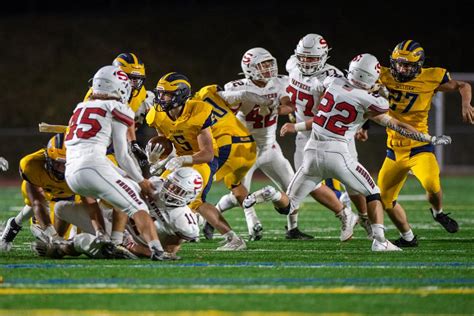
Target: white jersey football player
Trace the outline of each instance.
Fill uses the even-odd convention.
[[[140,192],[147,197],[152,196],[153,186],[149,180],[143,178],[142,174],[127,150],[127,128],[133,124],[134,113],[127,104],[131,93],[131,86],[129,78],[124,71],[115,66],[104,66],[94,76],[92,83],[93,92],[89,101],[78,103],[69,122],[69,130],[65,139],[67,150],[66,154],[67,158],[65,178],[70,188],[79,195],[103,199],[118,209],[123,211],[134,220],[138,229],[143,235],[152,253],[151,260],[163,260],[164,251],[156,233],[147,205],[140,196]],[[115,156],[119,165],[129,178],[125,178],[123,174],[106,156],[107,147],[113,142]]]
[[[295,124],[287,123],[281,128],[281,135],[303,130],[311,130],[311,136],[304,150],[303,164],[294,177],[288,191],[291,207],[296,208],[303,199],[315,185],[325,178],[336,178],[346,185],[350,193],[362,193],[366,198],[373,236],[372,251],[397,251],[401,250],[385,238],[383,222],[383,210],[379,189],[367,170],[351,155],[348,145],[360,126],[368,119],[395,130],[405,136],[434,144],[450,144],[450,138],[446,136],[432,137],[426,134],[418,133],[416,129],[387,115],[389,105],[388,100],[369,91],[378,79],[380,74],[380,65],[375,57],[369,54],[362,54],[355,57],[350,63],[347,78],[328,77],[324,80],[323,84],[326,89],[317,112],[313,119]]]
[[[188,206],[196,197],[202,189],[203,180],[200,174],[191,167],[182,167],[172,172],[166,179],[153,176],[150,180],[156,189],[153,194],[154,199],[146,201],[157,232],[165,252],[166,259],[176,259],[177,252],[184,241],[197,241],[199,237],[198,217]],[[81,204],[70,201],[61,201],[55,209],[55,216],[77,226],[82,232],[94,234],[94,229],[88,214],[88,209]],[[150,256],[150,251],[144,238],[139,232],[133,219],[129,218],[126,224],[125,243],[130,251],[138,256]],[[115,213],[105,205],[102,209],[107,235],[111,234]],[[84,240],[76,248],[82,248],[86,250],[92,247]]]
[[[277,60],[265,49],[258,47],[247,51],[242,58],[241,65],[245,78],[227,83],[224,87],[225,91],[248,91],[265,98],[273,100],[273,104],[269,106],[255,103],[251,109],[238,109],[237,118],[243,122],[252,134],[257,144],[257,160],[255,164],[248,172],[243,181],[243,185],[249,190],[251,185],[252,176],[256,169],[262,170],[272,181],[285,190],[288,186],[294,172],[289,161],[284,157],[280,147],[276,140],[276,134],[278,115],[286,115],[294,110],[288,95],[285,90],[287,85],[287,78],[278,76]],[[239,205],[235,197],[230,193],[221,198],[216,207],[222,212],[226,210]],[[255,213],[245,210],[248,226],[251,227],[260,222]]]
[[[3,171],[7,171],[9,167],[8,161],[5,158],[1,157],[0,158],[0,169]]]
[[[287,91],[295,105],[296,109],[295,114],[296,123],[303,122],[314,117],[317,111],[324,88],[321,83],[329,76],[343,76],[343,73],[336,67],[327,63],[329,51],[330,50],[326,41],[321,35],[311,33],[304,36],[298,43],[295,50],[295,54],[289,58],[286,65],[286,69],[289,74],[289,80]],[[298,131],[295,140],[294,167],[297,171],[302,164],[304,148],[310,137],[310,131]],[[359,211],[359,218],[351,212],[347,212],[347,220],[349,226],[353,224],[357,223],[357,219],[366,230],[369,235],[371,234],[365,207],[364,206],[365,201],[360,202],[357,198],[351,197],[354,201]],[[350,209],[351,203],[347,192],[340,192],[333,187],[331,187],[339,197],[342,202]],[[297,218],[297,214],[292,214],[288,216],[288,227],[293,228],[298,226]],[[349,142],[349,148],[353,156],[357,158],[357,153],[354,138]],[[341,240],[345,240],[349,236],[350,232],[341,235]],[[314,191],[311,195],[315,198],[319,200],[318,191]]]

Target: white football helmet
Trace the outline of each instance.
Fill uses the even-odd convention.
[[[366,53],[357,55],[349,64],[349,69],[347,77],[350,82],[355,86],[363,89],[370,90],[374,85],[379,78],[380,74],[380,69],[381,67],[376,57],[370,54]]]
[[[116,66],[108,65],[110,66],[105,66],[99,69],[92,79],[92,89],[94,94],[103,94],[111,97],[112,98],[118,98],[122,103],[127,104],[130,98],[131,93],[132,89],[131,83],[126,73],[120,68]]]
[[[256,80],[268,82],[271,78],[276,78],[278,74],[278,68],[276,59],[264,48],[257,47],[249,50],[244,54],[241,62],[241,66],[245,77],[252,80]]]
[[[300,71],[305,75],[309,76],[323,69],[329,56],[328,55],[329,50],[328,45],[326,41],[321,35],[315,34],[308,34],[302,38],[297,45],[295,52],[297,59],[297,65]]]
[[[184,206],[192,202],[201,191],[203,187],[203,180],[201,175],[197,171],[190,167],[181,167],[168,175],[167,179],[164,182],[162,190],[158,195],[159,199],[165,202],[166,206],[173,206],[177,207]]]

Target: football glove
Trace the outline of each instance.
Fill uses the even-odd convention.
[[[431,140],[431,144],[436,145],[448,145],[452,143],[452,140],[450,136],[442,135],[440,136],[432,136]]]
[[[166,163],[166,169],[173,171],[181,167],[186,164],[188,164],[186,165],[192,164],[193,159],[191,155],[187,155],[183,156],[177,157],[171,159],[170,161]]]
[[[152,150],[152,143],[149,142],[146,147],[145,150],[147,157],[148,160],[150,164],[153,164],[159,161],[162,154],[164,153],[165,149],[161,144],[155,144],[154,148]]]
[[[139,143],[135,140],[134,140],[130,142],[130,147],[131,151],[134,155],[135,156],[140,167],[141,168],[147,167],[149,165],[148,160],[148,158],[146,152],[140,147]]]

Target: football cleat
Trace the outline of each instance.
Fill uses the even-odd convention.
[[[285,238],[287,239],[302,240],[307,240],[314,239],[314,237],[310,235],[304,233],[299,230],[298,227],[296,227],[290,230],[287,229],[287,226],[285,226],[286,234]]]
[[[136,255],[131,252],[125,247],[121,245],[114,245],[113,243],[109,242],[103,247],[102,252],[103,256],[108,259],[129,259],[134,260],[139,259]]]
[[[249,236],[249,241],[257,241],[262,239],[263,235],[263,226],[260,224],[262,223],[256,223],[253,227],[253,231]]]
[[[10,251],[12,247],[13,241],[19,232],[22,228],[20,225],[16,224],[15,220],[14,222],[14,217],[10,217],[7,221],[4,229],[0,239],[0,251],[6,252]]]
[[[215,228],[207,222],[206,222],[203,228],[203,232],[204,236],[207,240],[212,240],[213,238]]]
[[[435,216],[431,208],[430,207],[430,212],[435,221],[436,221],[442,225],[445,229],[447,231],[450,233],[456,233],[459,229],[458,223],[455,220],[448,216],[450,213],[444,214],[446,213],[440,213]]]
[[[379,252],[392,251],[402,251],[402,249],[401,249],[387,240],[384,241],[386,242],[381,242],[375,239],[374,238],[371,249],[373,251]]]
[[[340,219],[342,225],[341,227],[340,240],[343,242],[348,240],[352,237],[353,233],[353,230],[355,226],[358,222],[359,216],[351,211],[350,209],[346,208],[344,208],[341,213],[342,214],[335,216]]]
[[[414,247],[418,247],[418,243],[417,236],[413,236],[415,237],[410,241],[405,240],[403,237],[401,237],[393,242],[394,245],[401,248]]]
[[[234,251],[245,250],[247,247],[245,241],[240,237],[237,236],[227,241],[226,242],[223,246],[218,247],[216,250],[221,251]]]
[[[245,198],[242,204],[244,208],[249,208],[257,204],[270,201],[278,201],[279,199],[278,194],[279,192],[272,186],[267,186],[257,191],[256,191]]]

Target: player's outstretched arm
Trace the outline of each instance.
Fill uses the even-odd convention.
[[[447,145],[452,142],[451,137],[445,135],[437,136],[432,136],[428,134],[421,133],[412,126],[408,124],[401,122],[397,119],[393,118],[386,114],[377,114],[368,118],[382,126],[386,127],[395,131],[403,136],[417,141],[430,143],[434,145]]]
[[[462,99],[462,113],[463,121],[474,125],[474,108],[471,104],[472,96],[472,89],[470,84],[466,82],[451,79],[447,82],[441,85],[437,89],[437,91],[448,92],[459,91]]]

